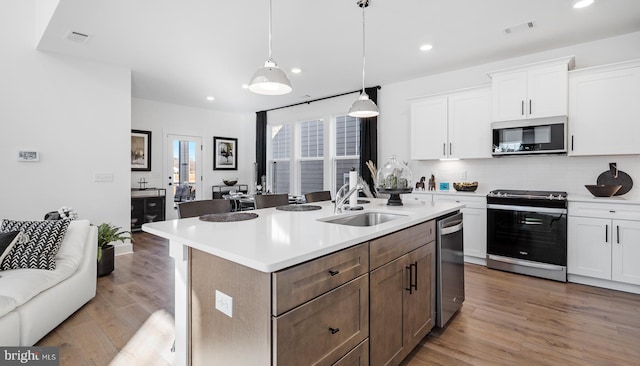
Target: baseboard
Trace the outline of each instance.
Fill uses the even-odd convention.
[[[637,294],[640,294],[640,286],[631,284],[622,283],[614,281],[606,280],[595,278],[572,274],[568,274],[567,277],[568,282],[577,283],[592,286],[616,290],[626,292]]]
[[[464,262],[469,263],[485,266],[486,266],[486,258],[482,258],[469,256],[464,255]]]
[[[115,245],[114,244],[115,254],[116,256],[125,254],[129,254],[133,253],[133,247],[131,243],[127,241],[126,243],[119,243]]]

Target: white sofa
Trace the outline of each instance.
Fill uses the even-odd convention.
[[[69,225],[56,258],[56,269],[53,271],[37,269],[21,269],[0,271],[0,346],[32,346],[96,295],[97,248],[97,228],[87,220],[74,220]]]

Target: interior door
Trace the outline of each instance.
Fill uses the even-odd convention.
[[[165,174],[167,181],[167,203],[166,220],[178,219],[177,210],[177,203],[188,201],[202,199],[202,138],[195,136],[176,135],[168,134],[167,139],[166,150],[167,162]]]

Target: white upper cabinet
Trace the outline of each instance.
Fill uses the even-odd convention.
[[[490,118],[491,92],[489,86],[450,94],[448,98],[448,109],[449,113],[448,126],[449,150],[449,158],[469,159],[470,158],[490,158],[492,150],[492,140],[490,124]]]
[[[640,125],[637,121],[637,107],[640,100],[640,60],[626,62],[572,71],[569,76],[569,155],[573,156],[590,155],[609,155],[640,154]]]
[[[491,121],[507,121],[560,116],[566,116],[568,112],[567,102],[568,84],[568,70],[574,66],[574,57],[568,57],[492,72],[488,74],[492,81],[491,87],[492,91],[491,100],[492,100]]]
[[[446,157],[447,130],[448,112],[448,100],[446,96],[439,96],[422,99],[411,104],[411,158],[416,160],[427,159],[438,159]]]
[[[486,86],[427,97],[413,101],[411,105],[411,158],[415,160],[423,160],[457,158],[463,159],[476,158],[491,158],[490,101],[490,88]]]

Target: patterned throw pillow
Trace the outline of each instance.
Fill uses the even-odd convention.
[[[55,270],[56,266],[55,257],[60,247],[63,238],[70,222],[69,220],[44,221],[18,221],[5,219],[0,228],[0,232],[22,231],[30,239],[25,242],[17,242],[4,259],[0,265],[0,270],[4,270],[24,268],[29,268]]]
[[[21,242],[23,245],[28,239],[28,237],[20,231],[13,231],[5,233],[0,233],[0,264],[3,260],[8,254],[16,243]]]

